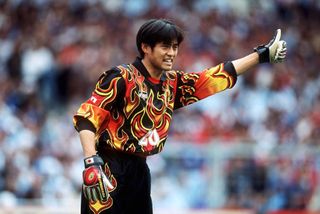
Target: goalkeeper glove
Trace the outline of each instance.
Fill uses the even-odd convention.
[[[99,155],[94,155],[92,156],[84,159],[84,162],[85,168],[83,172],[83,193],[86,198],[90,201],[96,202],[97,201],[106,202],[109,196],[108,186],[111,190],[113,187],[111,183],[105,174],[102,169],[103,164],[104,164],[102,159]]]
[[[276,34],[272,40],[267,44],[265,45],[261,45],[253,49],[259,54],[259,63],[263,63],[267,62],[272,63],[276,63],[284,61],[284,60],[286,56],[286,42],[282,40],[280,40],[281,36],[281,29],[277,29]]]

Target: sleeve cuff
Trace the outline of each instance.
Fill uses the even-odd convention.
[[[237,79],[238,76],[234,66],[232,62],[228,61],[229,62],[225,62],[224,65],[224,69],[229,75],[233,77],[234,81],[234,85],[236,83]]]
[[[77,126],[77,131],[79,132],[83,130],[89,130],[95,133],[96,133],[96,130],[93,124],[88,120],[84,118],[79,120],[78,119]]]

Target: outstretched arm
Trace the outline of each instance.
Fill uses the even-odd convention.
[[[240,75],[258,64],[259,64],[259,56],[257,52],[254,52],[242,58],[232,61],[232,65],[233,64],[236,71],[237,75]]]
[[[281,35],[281,31],[282,30],[278,29],[275,36],[268,44],[259,46],[254,49],[255,52],[248,55],[242,58],[232,61],[232,65],[233,64],[236,71],[237,75],[240,75],[250,69],[256,65],[260,63],[276,63],[281,62],[285,59],[286,55],[286,45],[285,41],[281,40],[280,41]]]

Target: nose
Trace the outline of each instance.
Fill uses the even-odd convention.
[[[171,46],[168,50],[167,54],[170,56],[174,56],[175,55],[175,51],[173,47]]]

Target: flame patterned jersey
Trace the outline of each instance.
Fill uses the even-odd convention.
[[[200,72],[188,73],[181,71],[164,71],[159,82],[151,78],[148,72],[138,57],[135,62],[131,64],[120,65],[106,72],[100,77],[90,98],[82,104],[75,115],[73,120],[75,128],[78,129],[77,122],[82,119],[88,119],[96,129],[96,137],[98,149],[100,148],[107,147],[121,151],[146,156],[159,153],[163,148],[168,135],[168,131],[172,116],[174,110],[188,105],[221,91],[233,87],[236,81],[237,77],[234,69],[226,69],[223,63]]]

